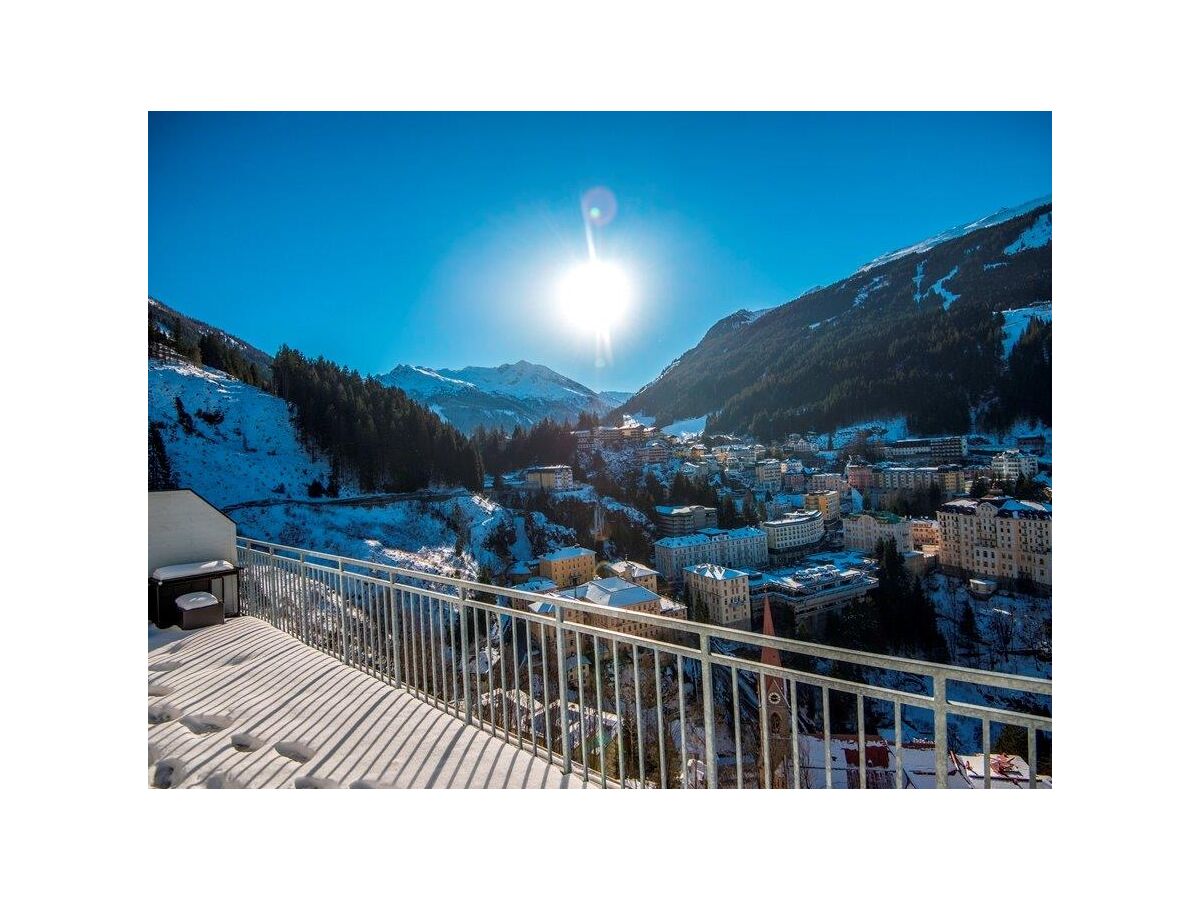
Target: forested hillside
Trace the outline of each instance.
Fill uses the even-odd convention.
[[[1002,428],[1018,419],[1034,418],[1050,424],[1050,323],[1034,318],[1008,357],[1005,344],[1006,311],[1025,311],[1051,302],[1051,206],[1046,202],[1007,218],[997,216],[881,258],[834,285],[814,290],[785,305],[756,313],[738,312],[715,324],[696,347],[686,353],[622,407],[621,412],[653,416],[660,425],[708,414],[708,433],[749,431],[760,439],[773,439],[794,431],[823,431],[872,418],[906,416],[911,433],[964,433],[975,427]]]
[[[196,364],[218,369],[248,384],[269,391],[272,385],[271,357],[266,353],[216,327],[185,315],[150,297],[148,304],[148,355],[161,359],[180,358]]]
[[[274,389],[295,411],[295,424],[304,439],[327,455],[333,468],[335,486],[339,473],[352,471],[363,491],[409,491],[435,484],[461,485],[471,490],[482,489],[483,469],[478,452],[462,434],[398,390],[321,358],[311,360],[284,345],[273,360]]]

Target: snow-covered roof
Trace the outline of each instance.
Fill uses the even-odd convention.
[[[538,593],[555,590],[557,587],[556,583],[550,579],[542,577],[536,577],[522,583],[513,585],[513,589]]]
[[[619,577],[612,577],[603,579],[596,579],[572,589],[565,589],[557,592],[560,596],[612,607],[622,607],[641,604],[659,600],[658,595],[642,586],[631,583]]]
[[[236,568],[233,563],[226,560],[211,560],[200,562],[172,565],[157,568],[151,573],[151,577],[159,581],[166,581],[193,577],[197,578],[233,572]]]
[[[712,563],[703,563],[686,567],[685,571],[701,577],[724,581],[736,579],[742,577],[749,577],[746,572]]]
[[[577,547],[571,547],[561,548],[544,553],[539,559],[550,561],[555,561],[595,555],[593,550],[575,546]]]

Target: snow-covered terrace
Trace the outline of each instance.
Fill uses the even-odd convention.
[[[243,616],[200,631],[153,633],[148,661],[149,721],[149,783],[169,787],[582,788],[582,779],[494,736],[306,645],[257,618]]]

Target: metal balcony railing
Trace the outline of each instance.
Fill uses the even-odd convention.
[[[993,786],[995,725],[1023,731],[1028,772],[1021,771],[1020,786],[1038,787],[1039,734],[1049,740],[1051,681],[812,644],[526,592],[238,537],[242,609],[306,643],[462,719],[604,787],[902,787]],[[762,663],[763,648],[780,652],[781,665]],[[622,631],[640,624],[661,636],[657,639]],[[1016,783],[1006,755],[1003,782]],[[982,753],[982,765],[967,758]]]

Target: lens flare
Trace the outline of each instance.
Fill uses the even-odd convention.
[[[577,328],[605,335],[624,317],[630,304],[632,292],[629,280],[622,268],[611,262],[592,259],[569,270],[560,281],[558,295],[560,307],[565,318]]]

